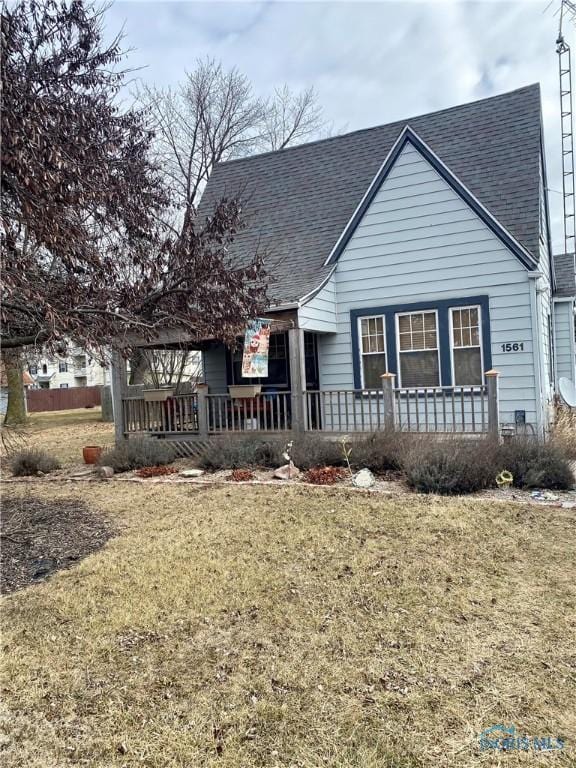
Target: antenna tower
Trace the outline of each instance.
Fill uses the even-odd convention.
[[[559,59],[560,104],[561,124],[561,139],[563,198],[564,252],[574,254],[576,250],[576,215],[574,149],[574,127],[572,103],[572,83],[571,52],[570,47],[563,35],[563,23],[565,19],[576,23],[576,3],[571,0],[562,0],[560,10],[559,34],[556,43],[556,49]]]

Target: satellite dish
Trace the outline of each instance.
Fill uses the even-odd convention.
[[[564,377],[559,379],[559,391],[562,398],[567,405],[573,408],[576,407],[576,385],[569,379]]]

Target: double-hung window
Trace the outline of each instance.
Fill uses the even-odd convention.
[[[480,307],[460,307],[451,309],[451,330],[452,350],[453,382],[455,386],[480,386],[483,382],[481,325],[481,312]]]
[[[68,368],[67,363],[66,361],[59,361],[59,371],[60,373],[67,372]]]
[[[372,317],[363,317],[359,319],[360,323],[359,331],[361,344],[361,360],[362,382],[363,389],[381,389],[381,375],[387,372],[386,359],[385,319],[382,315]]]
[[[396,314],[397,328],[400,386],[406,388],[436,387],[440,386],[440,375],[437,314],[435,310]]]

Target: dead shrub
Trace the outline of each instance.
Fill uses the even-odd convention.
[[[246,436],[214,441],[198,458],[198,465],[205,470],[238,469],[247,467],[276,467],[283,463],[282,454],[285,445],[280,439],[268,439],[257,436]]]
[[[376,473],[401,469],[404,461],[416,444],[422,441],[422,436],[417,434],[407,432],[390,430],[384,430],[370,435],[364,438],[358,438],[350,444],[351,451],[350,458],[351,466],[357,469],[367,468]]]
[[[294,439],[291,451],[291,457],[296,467],[305,471],[315,467],[336,466],[341,466],[344,462],[344,456],[341,443],[316,434],[303,434]]]
[[[409,486],[422,493],[434,493],[444,495],[469,494],[494,485],[497,472],[497,444],[489,439],[458,439],[420,441],[414,444],[402,460],[402,468]]]
[[[552,432],[552,443],[563,453],[565,457],[572,460],[576,460],[576,409],[558,408],[555,415],[555,420]]]
[[[60,468],[60,463],[56,458],[42,450],[28,449],[16,453],[11,457],[10,464],[12,472],[14,476],[33,476],[41,474],[47,474]]]
[[[499,466],[498,471],[507,470],[513,475],[513,486],[520,488],[539,488],[555,490],[564,490],[569,489],[575,484],[574,476],[568,460],[557,443],[553,442],[543,442],[536,439],[526,438],[515,438],[509,442],[498,447],[496,453]]]
[[[103,453],[98,462],[99,466],[111,466],[117,474],[132,470],[159,466],[169,464],[176,458],[175,450],[167,443],[160,440],[145,438],[136,438],[121,442],[111,449]]]

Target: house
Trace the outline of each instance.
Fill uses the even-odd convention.
[[[576,352],[575,329],[576,294],[575,265],[574,254],[556,254],[554,258],[555,288],[553,300],[554,332],[554,343],[555,383],[562,378],[566,378],[576,383]]]
[[[221,164],[214,169],[201,202],[199,217],[207,215],[222,196],[243,195],[247,225],[230,247],[231,257],[239,262],[262,250],[272,279],[267,317],[271,320],[269,373],[257,398],[233,398],[230,386],[247,383],[241,376],[241,349],[231,351],[210,338],[195,346],[203,354],[205,385],[187,411],[201,416],[187,419],[170,410],[154,419],[126,388],[122,372],[117,372],[116,397],[123,414],[117,425],[118,436],[142,431],[163,434],[294,428],[341,432],[378,430],[384,422],[426,431],[476,431],[505,427],[541,435],[549,426],[558,375],[574,376],[573,271],[569,282],[559,258],[553,271],[539,85],[532,85],[505,94],[386,125]],[[164,343],[186,343],[184,331]],[[568,345],[570,356],[560,352],[560,344]]]
[[[42,354],[29,360],[28,365],[28,372],[32,380],[34,389],[46,389],[94,386],[101,386],[109,383],[106,367],[102,365],[83,350],[77,347],[70,347],[67,355],[55,356]]]

